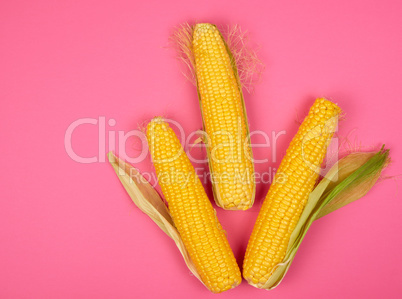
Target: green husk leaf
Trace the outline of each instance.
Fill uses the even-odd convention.
[[[388,152],[384,153],[385,158],[378,161],[379,163],[374,166],[371,172],[369,172],[363,175],[348,187],[343,190],[327,204],[322,208],[316,218],[316,220],[342,207],[363,197],[376,183],[381,176],[381,172],[387,167],[390,162]],[[338,165],[339,169],[338,174],[338,179],[330,182],[323,196],[330,193],[336,186],[370,159],[377,154],[374,152],[356,152],[349,155],[339,161]]]
[[[382,171],[389,162],[389,150],[382,149],[376,153],[354,153],[340,160],[334,165],[323,179],[310,194],[308,201],[296,226],[291,235],[286,255],[282,263],[277,265],[269,279],[263,287],[265,289],[272,289],[279,285],[289,268],[293,260],[302,241],[313,221],[326,214],[345,205],[350,202],[358,199],[360,195],[368,193],[367,187],[374,185]],[[361,187],[365,191],[360,191]],[[347,195],[352,195],[349,199]]]
[[[198,278],[204,285],[186,248],[185,247],[180,235],[175,226],[170,213],[166,205],[158,193],[140,173],[137,169],[126,163],[117,157],[112,152],[108,152],[108,157],[109,161],[128,194],[135,204],[140,210],[151,218],[175,243],[184,259],[187,266],[194,276]]]

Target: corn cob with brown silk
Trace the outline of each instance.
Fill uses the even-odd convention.
[[[203,282],[209,290],[215,293],[222,292],[235,287],[241,283],[241,274],[238,266],[223,229],[216,216],[215,211],[193,167],[174,132],[162,118],[155,118],[147,125],[147,137],[152,158],[163,194],[168,203],[168,207],[176,227]]]
[[[318,177],[319,168],[325,156],[327,147],[337,126],[337,117],[341,111],[339,107],[326,99],[321,98],[316,100],[289,146],[275,176],[275,180],[270,188],[257,218],[246,252],[243,267],[243,275],[246,280],[255,287],[262,288],[274,271],[277,265],[283,262],[291,235],[298,221]]]
[[[255,193],[254,168],[252,160],[252,154],[248,134],[246,114],[242,99],[241,88],[236,78],[235,71],[232,66],[231,58],[219,31],[214,24],[198,24],[194,27],[192,44],[194,56],[197,85],[205,130],[208,136],[209,165],[213,181],[214,194],[217,205],[226,209],[239,210],[246,210],[253,205]]]

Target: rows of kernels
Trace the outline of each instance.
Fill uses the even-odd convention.
[[[254,199],[254,170],[251,149],[248,138],[247,125],[241,97],[241,91],[233,70],[230,57],[220,34],[216,27],[210,24],[197,24],[194,29],[193,38],[193,45],[197,83],[201,101],[201,107],[206,131],[209,137],[209,148],[210,154],[209,159],[210,167],[216,179],[214,183],[215,194],[221,201],[216,203],[227,209],[247,209],[252,206]]]
[[[184,244],[204,283],[210,290],[217,293],[225,291],[238,285],[241,281],[241,274],[224,232],[216,216],[215,212],[193,167],[174,132],[162,118],[156,118],[149,123],[147,130],[147,137],[152,158],[163,194],[167,202],[175,225],[179,232]]]
[[[262,287],[275,269],[276,265],[283,261],[291,234],[295,227],[318,177],[318,170],[325,156],[327,147],[336,128],[340,108],[330,101],[323,99],[317,99],[311,108],[308,115],[301,125],[296,135],[291,142],[274,178],[282,177],[283,181],[279,182],[279,179],[272,184],[262,206],[249,241],[244,261],[243,274],[244,278],[257,287]]]

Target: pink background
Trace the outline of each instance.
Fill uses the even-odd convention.
[[[347,115],[340,127],[340,135],[356,139],[363,145],[377,147],[384,142],[391,150],[393,163],[384,174],[400,175],[402,150],[401,128],[402,64],[402,6],[400,1],[203,1],[196,4],[189,1],[172,1],[164,3],[153,1],[0,1],[0,138],[1,142],[0,261],[0,298],[155,298],[162,296],[172,298],[208,298],[213,296],[188,271],[173,242],[134,206],[109,165],[103,162],[88,164],[77,163],[67,155],[64,145],[64,134],[72,122],[85,117],[115,119],[116,125],[106,127],[107,131],[131,131],[153,116],[162,114],[181,122],[187,133],[202,128],[195,88],[180,74],[180,66],[172,49],[167,48],[169,35],[175,26],[185,21],[198,20],[221,24],[238,24],[249,31],[253,41],[260,45],[260,56],[267,67],[253,94],[245,94],[251,130],[277,131],[286,130],[287,134],[279,138],[278,151],[281,157],[297,129],[297,115],[304,116],[316,96],[327,96],[339,104]],[[402,292],[401,225],[402,202],[397,180],[389,179],[376,186],[365,198],[320,220],[312,226],[286,278],[278,288],[268,293],[245,284],[218,296],[222,298],[317,298],[396,297]],[[260,205],[268,186],[258,185],[256,207],[246,212],[227,212],[219,209],[218,214],[240,264]],[[97,126],[84,124],[73,132],[73,147],[76,153],[86,157],[96,156],[98,152]],[[138,140],[130,138],[126,145],[130,156],[138,155]],[[270,157],[271,149],[255,149],[256,158]],[[147,160],[136,165],[142,171],[152,171],[151,163]],[[279,165],[271,162],[256,166],[258,172]]]

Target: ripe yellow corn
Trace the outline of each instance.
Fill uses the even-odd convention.
[[[232,251],[222,228],[216,216],[215,211],[207,196],[203,187],[192,165],[175,134],[166,121],[161,118],[155,118],[147,125],[147,137],[151,155],[162,191],[168,203],[168,207],[175,225],[203,282],[212,292],[219,293],[235,287],[241,283],[241,274]]]
[[[198,92],[203,119],[204,129],[207,134],[207,149],[214,195],[217,205],[225,209],[238,210],[246,210],[253,205],[255,194],[254,167],[252,160],[252,153],[250,145],[247,119],[240,82],[238,78],[237,69],[232,55],[216,26],[204,23],[195,25],[193,32],[192,43]]]
[[[327,147],[336,128],[338,116],[341,111],[339,107],[326,99],[321,98],[316,100],[292,141],[278,169],[275,179],[268,192],[256,221],[246,252],[243,269],[243,276],[253,286],[262,288],[272,274],[279,263],[283,263],[290,237],[298,221],[307,201],[309,194],[313,189],[319,174],[319,170],[325,156]]]

